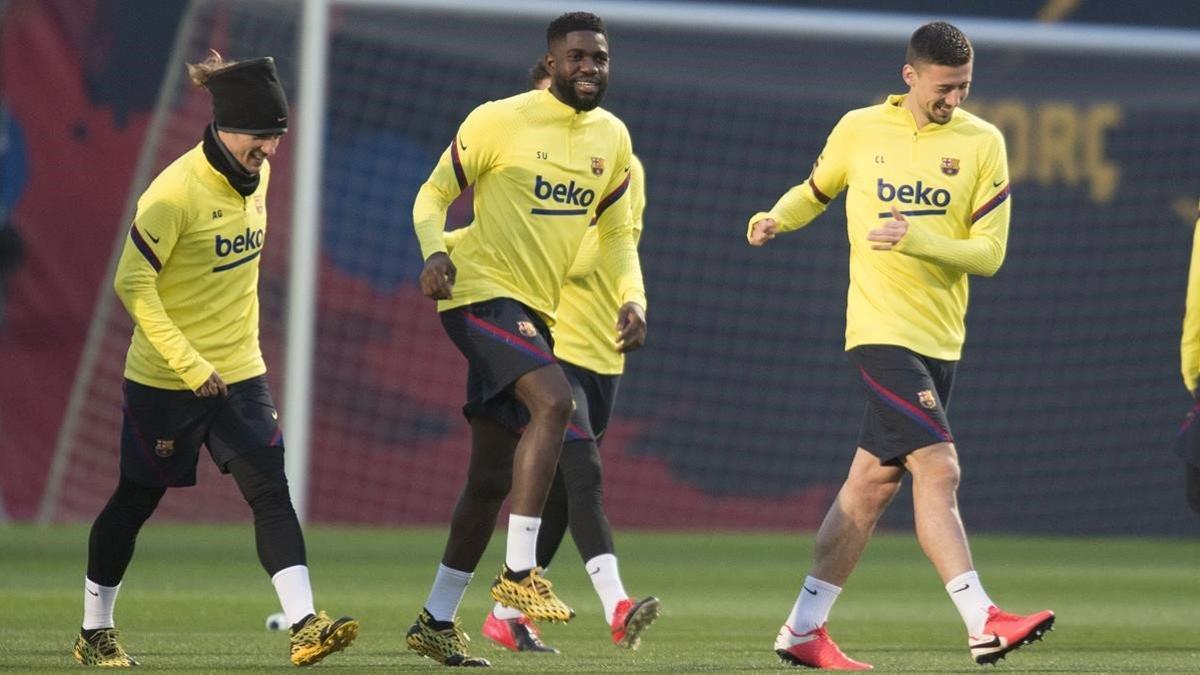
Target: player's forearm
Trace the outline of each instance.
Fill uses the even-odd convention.
[[[1181,371],[1185,385],[1190,393],[1195,391],[1200,381],[1200,308],[1193,303],[1200,303],[1200,297],[1196,297],[1189,285],[1187,305],[1182,328],[1182,335],[1180,345]]]
[[[194,348],[168,315],[158,294],[153,275],[135,274],[119,275],[114,285],[119,297],[129,314],[151,345],[190,389],[194,390],[200,387],[213,371],[213,367]]]
[[[1192,252],[1190,262],[1181,341],[1181,369],[1184,380],[1189,392],[1195,392],[1200,380],[1200,220],[1198,220],[1194,231]]]
[[[894,250],[938,265],[947,269],[968,274],[989,277],[994,275],[1001,267],[1005,256],[1005,245],[1000,239],[989,234],[974,235],[967,239],[956,239],[920,230],[919,225],[913,224]]]
[[[646,309],[647,303],[639,257],[632,229],[627,222],[626,225],[599,232],[599,252],[603,268],[615,281],[619,298],[621,303],[634,302]]]
[[[446,215],[450,204],[457,195],[450,195],[436,185],[431,178],[421,187],[414,203],[413,212],[414,227],[421,249],[423,261],[435,253],[448,251],[444,231]]]
[[[778,225],[778,232],[788,232],[801,229],[825,211],[828,200],[822,201],[814,191],[811,181],[807,181],[790,189],[780,198],[770,211],[756,213],[748,223],[748,235],[754,223],[765,218],[773,218]]]
[[[1196,336],[1196,331],[1186,332],[1181,344],[1181,373],[1185,386],[1189,392],[1195,392],[1200,383],[1200,340]]]

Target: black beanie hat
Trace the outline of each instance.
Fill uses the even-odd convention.
[[[288,106],[285,93],[279,80],[273,57],[263,57],[236,63],[213,73],[205,83],[213,98],[213,113],[217,128],[224,131],[257,135],[281,134],[287,131],[288,115]]]

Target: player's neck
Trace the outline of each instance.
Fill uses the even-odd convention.
[[[915,100],[911,93],[904,97],[901,103],[900,107],[905,110],[911,115],[915,128],[919,131],[928,125],[932,123],[927,114],[913,103]]]

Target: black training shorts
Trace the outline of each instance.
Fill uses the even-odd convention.
[[[946,412],[950,399],[957,362],[940,360],[924,356],[902,347],[887,345],[864,345],[848,350],[849,359],[866,391],[868,400],[859,438],[859,446],[875,455],[883,463],[897,463],[900,458],[920,448],[943,442],[954,442]]]
[[[137,484],[160,487],[182,487],[195,485],[200,445],[206,445],[213,460],[223,473],[227,473],[227,463],[239,455],[246,455],[267,447],[284,447],[276,410],[264,375],[228,385],[229,396],[201,397],[188,390],[164,390],[125,379],[121,452],[121,474]]]
[[[469,419],[478,415],[496,422],[518,433],[529,423],[529,411],[517,400],[512,385],[523,375],[539,368],[558,363],[553,354],[553,344],[550,332],[537,313],[514,299],[498,298],[440,312],[441,321],[448,335],[468,361],[467,400],[462,412]]]

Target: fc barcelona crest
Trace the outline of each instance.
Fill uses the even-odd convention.
[[[604,173],[604,158],[600,157],[591,157],[591,169],[593,174],[598,177]]]
[[[918,392],[917,396],[920,403],[924,408],[932,410],[937,408],[937,403],[933,393],[931,390],[925,390]]]
[[[531,338],[537,336],[537,330],[531,322],[527,321],[518,321],[517,326],[518,330],[523,336]]]
[[[166,458],[173,454],[175,448],[173,439],[157,439],[154,450],[156,455],[162,458]]]
[[[953,176],[959,174],[959,159],[947,157],[943,157],[941,161],[941,169],[942,173],[949,176]]]

